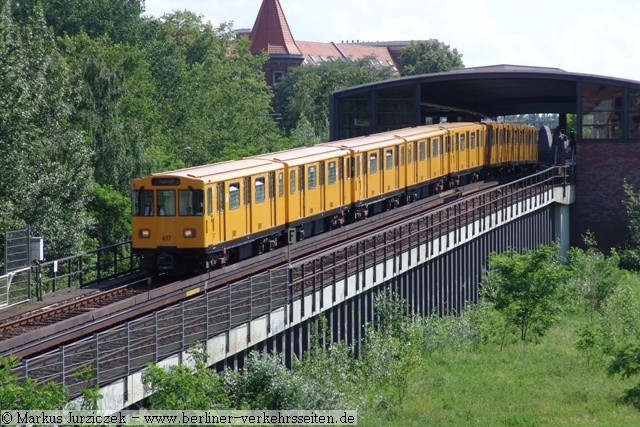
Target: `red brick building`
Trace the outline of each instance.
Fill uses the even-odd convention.
[[[253,27],[250,31],[238,30],[239,34],[248,35],[252,43],[251,49],[253,53],[268,52],[269,58],[265,64],[265,73],[268,84],[272,85],[277,82],[292,68],[310,65],[318,65],[324,62],[328,62],[354,59],[371,58],[373,65],[384,67],[392,67],[397,71],[401,70],[400,50],[411,42],[388,42],[364,43],[356,42],[346,43],[303,41],[295,40],[291,32],[279,0],[263,0],[262,4]]]

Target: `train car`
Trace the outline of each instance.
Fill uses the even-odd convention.
[[[347,211],[352,199],[352,189],[349,182],[350,177],[345,175],[345,164],[349,157],[349,152],[337,147],[317,145],[313,147],[306,147],[261,155],[254,158],[267,160],[284,166],[286,205],[285,221],[288,228],[295,228],[299,239],[335,228],[344,224]]]
[[[132,181],[132,244],[133,252],[142,256],[144,269],[152,272],[165,271],[184,272],[204,269],[224,264],[230,258],[241,259],[277,245],[286,221],[286,212],[282,181],[285,166],[267,160],[244,159],[155,174]],[[276,179],[280,181],[276,196]]]
[[[360,219],[369,216],[369,208],[379,206],[379,202],[383,200],[396,200],[404,191],[405,175],[399,166],[400,148],[406,149],[406,142],[392,133],[387,132],[366,137],[361,137],[328,143],[322,145],[342,150],[348,154],[350,159],[350,169],[351,199],[347,201],[351,206],[350,211],[354,219]]]
[[[179,273],[205,270],[226,264],[230,260],[241,260],[285,244],[285,229],[296,228],[299,238],[317,234],[366,217],[476,180],[481,177],[521,170],[537,162],[537,130],[532,126],[493,123],[448,123],[413,127],[231,161],[155,174],[132,180],[132,245],[134,253],[142,256],[144,268],[150,272],[170,271]]]

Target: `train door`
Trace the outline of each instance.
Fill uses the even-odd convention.
[[[321,161],[319,164],[318,179],[319,177],[319,195],[318,197],[319,211],[323,212],[327,210],[326,201],[327,194],[327,190],[326,183],[327,185],[326,165],[326,161]]]
[[[262,175],[251,178],[248,182],[252,187],[248,190],[249,202],[247,205],[250,213],[250,228],[247,230],[252,233],[256,233],[272,227],[272,223],[273,213],[271,208],[272,200],[270,196],[269,183],[267,179],[267,175]]]
[[[450,165],[451,143],[451,138],[448,133],[443,136],[443,145],[441,166],[442,164],[441,175],[445,175],[449,174],[450,170]]]
[[[479,163],[478,160],[478,154],[479,150],[477,136],[477,130],[472,130],[469,134],[469,168],[473,169],[477,167]]]
[[[396,180],[398,188],[401,189],[405,188],[407,185],[406,179],[405,164],[405,144],[395,147],[395,163],[394,167],[396,172]]]
[[[225,183],[217,183],[215,193],[215,205],[216,215],[214,219],[213,229],[215,230],[217,237],[217,241],[221,242],[227,240],[225,233],[225,215],[226,209],[225,198],[226,200]]]
[[[245,187],[245,183],[243,179],[237,179],[226,182],[225,186],[227,190],[225,212],[224,218],[225,236],[225,241],[233,240],[245,236],[247,232],[247,213]]]
[[[301,206],[304,217],[315,215],[321,212],[320,191],[319,163],[315,163],[304,167],[305,166],[300,167],[301,178],[300,183],[301,188],[304,191],[302,195],[303,200],[302,207]]]
[[[353,198],[354,202],[364,200],[366,197],[366,173],[367,157],[366,153],[359,153],[352,156],[352,161],[355,165],[355,177],[353,186],[354,190]]]
[[[176,189],[157,188],[155,193],[157,213],[156,219],[157,241],[157,246],[177,247],[181,236],[178,232],[176,205]]]
[[[344,183],[343,170],[344,170],[343,163],[343,158],[332,159],[325,162],[326,168],[326,176],[324,188],[324,194],[323,198],[324,202],[324,211],[330,211],[344,204],[343,183]]]
[[[497,133],[495,129],[492,125],[488,125],[487,127],[485,144],[486,148],[487,157],[486,162],[487,165],[494,165],[498,163],[498,159],[497,155],[498,151],[496,136]]]
[[[469,145],[469,132],[462,132],[460,135],[460,153],[459,170],[463,171],[469,168],[469,159],[471,152]]]
[[[397,147],[389,147],[380,152],[383,153],[384,157],[381,162],[381,172],[382,184],[381,193],[387,193],[396,190],[398,185],[397,172],[397,167],[395,167],[395,160],[397,156],[395,152]]]
[[[417,174],[417,164],[415,156],[414,158],[417,148],[417,142],[409,142],[407,145],[407,158],[406,162],[407,176],[407,185],[413,185],[418,183]]]
[[[276,191],[275,172],[269,172],[267,179],[268,191],[269,214],[270,220],[269,222],[271,226],[275,226],[279,224],[277,220],[276,213]]]
[[[366,190],[366,197],[369,198],[380,194],[381,186],[381,179],[382,171],[379,171],[379,161],[381,150],[373,150],[365,153],[367,163],[364,176],[364,183]]]
[[[288,202],[287,205],[287,222],[290,223],[294,222],[300,219],[302,215],[302,209],[301,211],[302,201],[301,192],[299,186],[298,169],[294,167],[290,167],[286,169],[286,196]]]
[[[434,179],[442,175],[442,166],[441,164],[443,156],[442,149],[443,148],[442,137],[438,137],[434,138],[431,138],[430,143],[429,162],[430,164],[430,174],[427,179],[431,180]]]
[[[417,172],[417,178],[418,182],[424,182],[427,180],[429,169],[427,157],[426,153],[427,149],[427,140],[423,140],[417,142],[417,166],[416,164]]]
[[[211,185],[206,188],[206,210],[205,233],[205,241],[207,245],[215,244],[219,243],[218,229],[217,225],[218,213],[215,209],[216,205],[215,203],[217,195],[216,185]]]
[[[286,205],[285,182],[285,172],[283,168],[275,172],[275,197],[274,210],[275,216],[274,225],[283,225],[287,222],[286,215]]]

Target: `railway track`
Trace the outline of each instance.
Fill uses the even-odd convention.
[[[13,354],[23,357],[31,355],[127,321],[194,296],[202,292],[232,283],[268,270],[286,265],[288,248],[284,247],[206,274],[161,286],[150,288],[141,280],[106,291],[69,301],[23,316],[0,325],[0,354]],[[418,216],[428,211],[472,194],[492,188],[501,183],[493,181],[477,183],[444,192],[436,196],[394,209],[351,225],[298,242],[292,251],[292,262],[298,262],[312,255],[405,220],[409,216]]]
[[[40,328],[57,323],[62,321],[126,299],[146,291],[147,289],[142,282],[133,282],[133,283],[122,285],[115,288],[102,291],[97,291],[90,295],[78,297],[72,300],[45,307],[39,310],[11,318],[6,322],[0,324],[0,341],[15,337]]]

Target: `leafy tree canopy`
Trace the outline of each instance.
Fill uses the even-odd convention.
[[[56,36],[61,36],[65,34],[72,36],[85,32],[92,37],[107,36],[115,41],[133,41],[137,38],[138,27],[140,23],[140,16],[144,9],[144,0],[111,0],[107,1],[101,0],[15,0],[15,17],[20,23],[28,20],[32,9],[38,4],[42,5],[46,22],[53,30]]]
[[[404,66],[403,75],[407,76],[432,73],[443,72],[464,68],[462,57],[455,48],[452,51],[448,45],[435,39],[431,39],[423,42],[413,42],[402,50],[401,56]]]
[[[329,98],[331,93],[339,89],[386,79],[394,77],[394,70],[389,67],[375,67],[368,57],[360,60],[350,61],[324,62],[317,66],[311,66],[301,67],[291,70],[275,88],[275,110],[282,115],[282,127],[288,132],[297,127],[299,121],[303,116],[310,122],[316,137],[324,140],[328,140]]]
[[[489,259],[488,270],[483,279],[482,297],[489,302],[504,316],[509,323],[519,329],[521,341],[525,341],[530,337],[530,333],[539,336],[543,336],[555,321],[563,294],[563,288],[568,278],[568,270],[561,262],[557,245],[546,246],[542,245],[535,251],[526,251],[521,255],[510,249],[502,254],[492,254]]]

